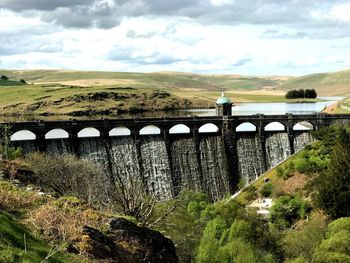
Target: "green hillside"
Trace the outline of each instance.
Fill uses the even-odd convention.
[[[77,262],[72,256],[66,255],[51,248],[43,241],[37,238],[31,233],[15,219],[8,214],[0,211],[0,262],[50,262],[54,263]]]
[[[313,88],[317,91],[319,95],[331,95],[350,96],[350,70],[345,71],[341,71],[333,73],[324,73],[308,75],[300,77],[287,80],[287,81],[279,86],[278,89],[282,90],[301,89]]]
[[[2,115],[54,115],[95,115],[118,114],[126,112],[132,112],[213,107],[216,99],[223,89],[234,103],[249,102],[285,102],[284,94],[287,90],[313,88],[321,95],[337,95],[346,96],[350,95],[350,70],[333,73],[327,73],[308,75],[294,78],[282,76],[271,76],[261,77],[234,75],[210,75],[175,72],[140,73],[126,72],[78,71],[66,70],[0,70],[0,74],[9,77],[6,81],[2,80],[0,84],[0,110]],[[29,85],[19,85],[21,79],[26,81]]]
[[[9,79],[0,88],[0,110],[2,115],[51,115],[76,115],[117,114],[127,112],[132,112],[213,107],[216,99],[224,88],[234,102],[259,102],[284,101],[283,92],[276,92],[271,89],[281,84],[285,80],[275,77],[258,78],[233,75],[203,75],[184,73],[167,72],[151,73],[130,73],[87,71],[39,70],[22,70],[16,71],[0,70],[0,74],[6,75]],[[29,85],[13,85],[19,79],[25,80]]]
[[[275,77],[256,77],[233,75],[203,75],[187,73],[168,72],[152,73],[109,72],[93,71],[75,71],[53,70],[1,70],[1,73],[6,75],[11,79],[24,79],[30,82],[37,83],[44,83],[53,82],[60,83],[70,81],[76,81],[76,84],[80,84],[84,85],[91,82],[87,80],[95,80],[96,84],[112,85],[119,81],[122,84],[126,85],[131,84],[137,87],[160,88],[198,88],[206,90],[221,90],[222,88],[229,89],[254,90],[266,87],[276,87],[284,81]],[[101,80],[105,80],[102,84]]]

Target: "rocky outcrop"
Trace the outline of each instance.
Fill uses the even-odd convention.
[[[172,241],[156,231],[144,227],[140,227],[129,221],[123,218],[116,218],[111,220],[107,233],[105,234],[93,228],[85,226],[83,229],[84,236],[82,240],[83,244],[78,245],[81,247],[90,255],[94,258],[106,262],[132,262],[173,263],[178,262],[174,245]]]

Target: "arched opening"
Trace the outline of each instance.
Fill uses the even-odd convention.
[[[219,131],[219,127],[212,123],[208,123],[203,125],[199,128],[198,132],[201,133],[215,133]]]
[[[157,135],[161,134],[161,130],[156,126],[152,125],[149,125],[144,127],[139,131],[140,136],[141,135]]]
[[[243,132],[252,131],[256,131],[256,126],[253,124],[249,122],[246,122],[242,123],[236,127],[236,132]]]
[[[272,122],[268,124],[264,127],[265,132],[266,131],[285,131],[285,127],[282,123],[278,122]]]
[[[305,121],[301,121],[303,122],[300,122],[296,124],[293,126],[293,130],[313,130],[314,128],[313,124],[310,124],[312,123]]]
[[[12,141],[23,141],[36,140],[36,135],[32,132],[28,130],[21,130],[16,132],[10,137],[11,142]]]
[[[190,128],[187,126],[183,124],[178,124],[176,125],[171,128],[170,127],[169,133],[172,134],[186,134],[190,133]]]
[[[78,133],[78,138],[82,138],[95,137],[100,137],[100,130],[99,132],[96,128],[90,127],[82,129]]]
[[[120,127],[116,127],[109,131],[109,136],[130,136],[131,134],[131,130],[123,126],[118,126]]]
[[[46,133],[45,138],[46,139],[62,139],[69,138],[69,134],[65,130],[58,128],[56,129],[50,130],[50,131]]]

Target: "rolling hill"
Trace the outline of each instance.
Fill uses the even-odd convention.
[[[292,78],[281,84],[278,89],[286,91],[288,90],[300,88],[304,89],[309,88],[313,88],[317,91],[319,95],[327,96],[333,96],[337,95],[342,96],[350,96],[350,70],[341,71],[332,73],[322,73],[303,76],[302,77]]]
[[[63,70],[0,70],[0,74],[5,75],[10,79],[0,85],[0,109],[2,115],[21,115],[25,114],[42,115],[88,115],[160,110],[213,107],[216,99],[224,89],[227,96],[235,103],[244,102],[282,102],[287,100],[283,96],[287,90],[303,88],[315,88],[319,95],[327,96],[336,95],[346,96],[350,94],[350,70],[333,73],[322,73],[299,77],[271,76],[261,77],[234,75],[209,75],[178,72],[164,72],[144,73],[122,72],[83,71]],[[16,85],[20,79],[26,80],[29,85]]]

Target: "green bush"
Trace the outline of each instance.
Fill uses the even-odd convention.
[[[259,192],[263,197],[268,197],[272,194],[273,188],[273,184],[270,182],[266,183],[261,187],[261,188]]]
[[[12,160],[17,159],[22,157],[22,149],[18,147],[5,147],[1,145],[0,146],[0,157],[2,156],[3,159]]]
[[[287,196],[281,196],[275,201],[270,210],[270,219],[272,223],[276,225],[277,228],[281,229],[289,227],[295,220],[305,218],[305,217],[311,209],[310,205],[299,197]]]

